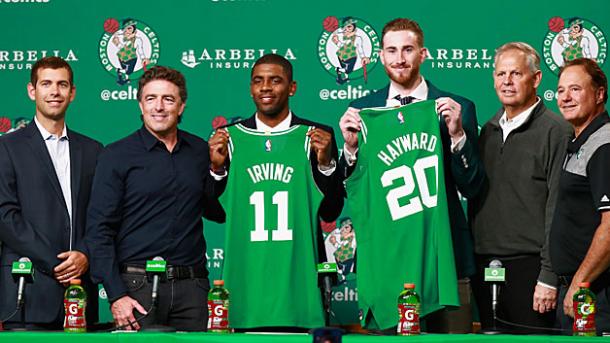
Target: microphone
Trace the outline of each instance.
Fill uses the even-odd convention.
[[[493,327],[482,330],[480,331],[485,334],[498,334],[502,332],[497,328],[497,319],[498,321],[497,313],[498,297],[500,289],[500,282],[505,282],[505,270],[502,266],[502,261],[495,259],[490,262],[489,267],[484,269],[484,282],[491,282],[492,303]]]
[[[325,316],[326,325],[330,325],[330,314],[331,308],[332,290],[332,286],[337,283],[337,264],[332,262],[325,262],[317,265],[318,279],[319,286],[322,288],[324,296],[323,298],[324,302]]]
[[[490,272],[489,280],[486,272],[486,281],[492,282],[492,311],[495,319],[496,313],[498,301],[499,290],[499,286],[497,282],[505,282],[505,277],[504,268],[502,268],[502,264],[500,260],[495,259],[490,262],[489,266]]]
[[[152,315],[153,324],[149,325],[145,325],[142,329],[142,331],[160,332],[175,332],[176,329],[168,326],[155,324],[157,323],[156,312],[156,308],[158,300],[158,291],[159,283],[162,278],[167,278],[167,262],[162,257],[158,256],[153,258],[153,260],[148,260],[146,264],[146,270],[148,277],[152,276],[152,284],[151,305],[145,316],[153,314]]]
[[[490,263],[488,268],[485,268],[484,277],[484,282],[491,282],[492,307],[493,321],[493,327],[489,328],[483,328],[479,333],[486,334],[497,334],[506,333],[505,329],[499,328],[497,324],[499,322],[508,326],[522,329],[542,331],[553,332],[561,332],[564,334],[569,333],[569,330],[535,326],[516,323],[498,317],[497,312],[498,298],[500,291],[501,283],[505,283],[505,269],[500,260],[494,258]]]
[[[152,275],[153,284],[152,289],[151,301],[151,305],[153,308],[156,307],[158,299],[158,294],[159,280],[160,276],[166,273],[166,262],[162,257],[158,256],[146,262],[146,272]]]
[[[319,277],[319,282],[325,293],[330,294],[332,291],[332,286],[336,284],[337,278],[337,264],[332,262],[325,262],[317,265],[317,270]]]
[[[28,283],[33,281],[33,271],[32,264],[31,260],[27,257],[22,257],[17,261],[13,262],[11,272],[13,277],[18,284],[17,299],[17,308],[21,308],[25,301],[24,297],[25,283],[28,282]]]
[[[22,257],[17,261],[13,261],[12,266],[11,273],[14,281],[18,283],[17,299],[16,303],[16,307],[14,311],[9,315],[5,318],[0,319],[0,323],[5,322],[12,318],[22,309],[25,302],[25,295],[24,297],[25,285],[26,283],[33,282],[33,272],[32,263],[30,259],[26,257]],[[24,311],[21,312],[22,322],[24,319]]]

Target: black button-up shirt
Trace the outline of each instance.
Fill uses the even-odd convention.
[[[216,209],[220,208],[215,194],[215,183],[209,172],[209,154],[208,145],[203,139],[179,130],[177,144],[170,154],[165,145],[154,137],[146,128],[142,128],[130,135],[106,147],[99,159],[94,179],[87,221],[87,243],[91,253],[91,274],[95,282],[103,282],[109,300],[113,301],[126,294],[127,290],[120,276],[120,266],[127,264],[145,265],[146,261],[160,255],[171,265],[201,265],[206,263],[202,216],[206,207]],[[206,217],[221,222],[223,214],[206,212]]]

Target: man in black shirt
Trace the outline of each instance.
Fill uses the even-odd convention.
[[[224,214],[209,210],[216,205],[215,182],[209,171],[209,146],[204,140],[177,128],[187,100],[185,78],[180,72],[166,67],[156,66],[147,71],[139,81],[138,98],[144,125],[134,133],[108,146],[100,157],[96,171],[88,217],[87,242],[92,252],[91,273],[96,282],[104,282],[115,324],[137,330],[152,324],[168,325],[179,330],[204,331],[207,324],[207,295],[209,285],[205,254],[206,247],[203,232],[202,216],[221,222]],[[156,257],[162,257],[168,265],[166,274],[159,286],[158,305],[155,312],[137,323],[134,314],[143,315],[151,306],[151,285],[145,273],[146,262]]]
[[[571,331],[574,314],[573,297],[581,282],[589,282],[591,290],[595,293],[597,298],[595,315],[598,334],[610,331],[610,240],[610,119],[605,108],[608,88],[607,78],[601,69],[594,60],[582,58],[567,62],[559,74],[558,93],[558,106],[563,116],[574,128],[575,138],[568,144],[567,153],[560,178],[558,199],[551,229],[550,242],[551,265],[558,277],[561,285],[558,298],[557,315],[558,322],[564,330]]]

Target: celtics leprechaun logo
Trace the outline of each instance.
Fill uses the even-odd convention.
[[[336,82],[340,85],[350,81],[362,78],[367,82],[368,74],[377,63],[379,56],[379,51],[380,43],[377,32],[372,27],[372,26],[361,19],[353,17],[345,17],[340,20],[337,17],[329,16],[324,19],[322,24],[323,30],[318,40],[318,56],[321,63],[325,70],[335,77]]]
[[[154,66],[157,62],[160,56],[160,46],[158,37],[153,29],[141,21],[130,18],[124,19],[120,21],[114,18],[107,18],[104,23],[104,31],[99,43],[99,55],[101,63],[108,72],[116,77],[116,81],[119,85],[123,85],[139,78],[147,68]]]
[[[353,272],[355,260],[356,246],[356,239],[351,217],[342,217],[339,221],[339,225],[325,236],[325,248],[330,262],[336,262],[337,264],[340,277],[340,283],[346,281],[348,275]]]
[[[607,43],[605,35],[601,28],[590,21],[579,17],[564,18],[558,17],[553,17],[548,22],[549,31],[547,33],[543,42],[543,54],[544,60],[549,69],[557,74],[560,68],[567,62],[577,58],[589,58],[595,60],[600,66],[604,64],[607,56]]]

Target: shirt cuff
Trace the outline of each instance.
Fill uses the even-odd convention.
[[[543,287],[555,290],[558,288],[555,287],[540,281],[537,281],[537,285],[539,285]]]
[[[327,166],[323,166],[318,164],[318,169],[322,175],[323,174],[325,176],[329,176],[333,174],[336,169],[336,163],[335,159],[333,159],[329,162],[331,163]]]
[[[453,138],[451,138],[451,152],[453,153],[457,153],[461,151],[465,145],[466,141],[466,136],[464,132],[462,132],[462,136],[458,139],[456,140]]]
[[[348,166],[350,166],[350,167],[354,165],[357,159],[357,155],[358,149],[355,150],[353,154],[349,152],[346,148],[346,144],[344,144],[343,149],[343,153]]]
[[[228,174],[226,168],[222,173],[218,174],[216,173],[210,169],[210,174],[215,180],[216,181],[220,181],[224,179]]]

